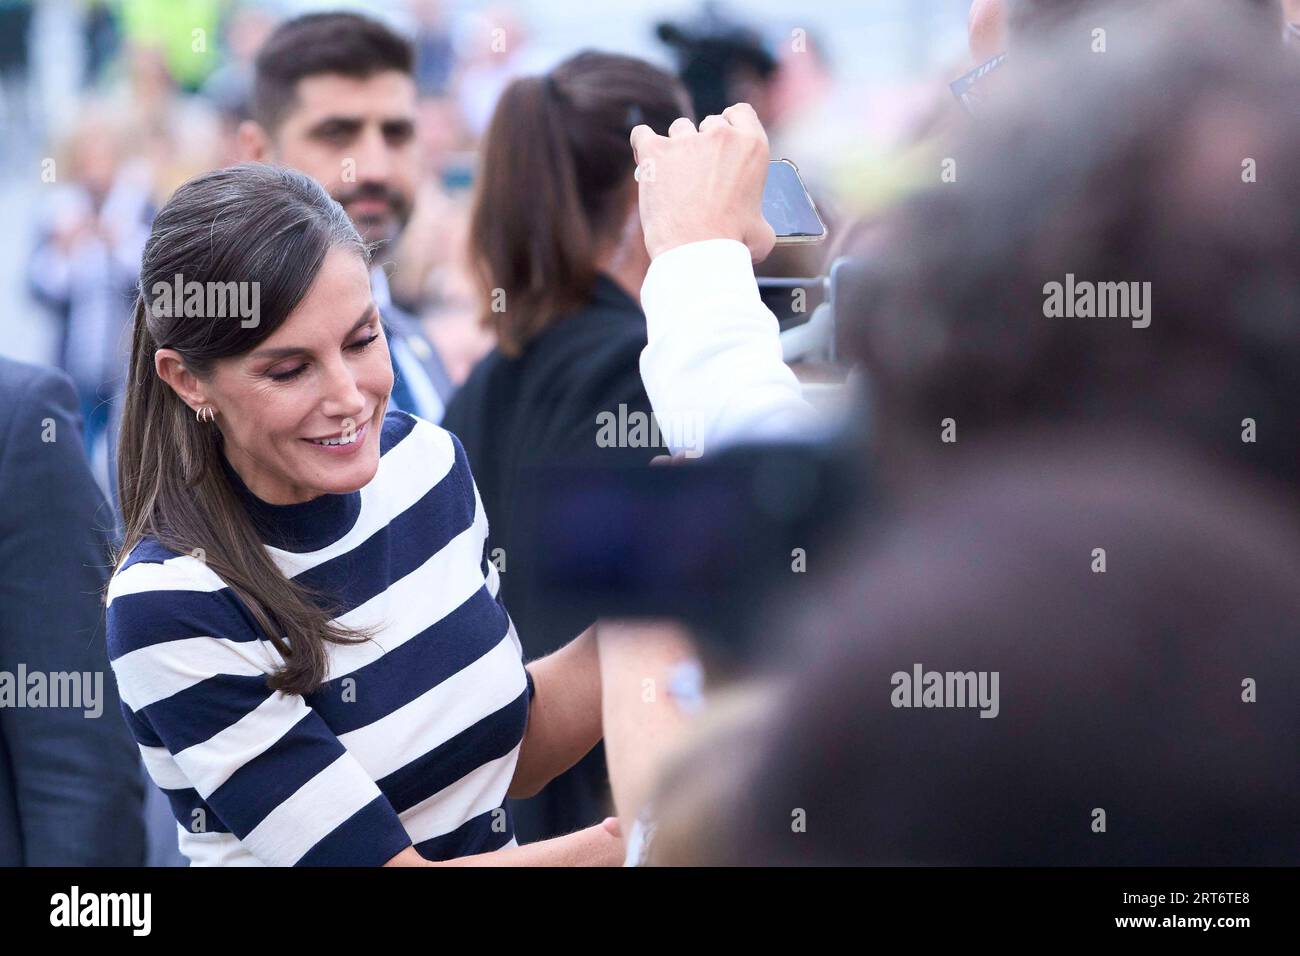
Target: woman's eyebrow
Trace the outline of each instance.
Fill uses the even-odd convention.
[[[265,358],[282,358],[310,352],[308,348],[300,346],[282,346],[262,349],[251,353],[250,358],[260,359]],[[348,331],[345,336],[345,340],[369,322],[376,309],[375,303],[371,302],[361,316]]]

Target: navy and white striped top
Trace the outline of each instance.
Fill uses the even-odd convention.
[[[285,573],[336,603],[341,624],[373,627],[373,641],[329,646],[329,682],[305,697],[269,691],[265,678],[283,659],[260,635],[244,605],[198,555],[177,555],[148,537],[136,546],[108,586],[107,641],[126,716],[151,777],[169,798],[178,823],[180,850],[196,865],[379,865],[412,844],[427,859],[447,859],[516,845],[505,798],[525,731],[533,688],[512,624],[498,597],[497,569],[484,559],[488,524],[462,448],[451,433],[403,412],[389,411],[381,435],[381,458],[375,478],[356,493],[325,495],[299,505],[274,506],[258,500],[226,465],[273,558]]]

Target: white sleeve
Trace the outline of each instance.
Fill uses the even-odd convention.
[[[647,319],[648,343],[640,358],[641,375],[659,426],[672,452],[694,457],[742,441],[806,440],[822,428],[821,417],[805,399],[795,375],[783,360],[777,319],[761,300],[747,247],[736,240],[718,239],[686,244],[665,252],[651,263],[641,291],[641,302]]]

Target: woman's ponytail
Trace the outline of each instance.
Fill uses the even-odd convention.
[[[632,57],[586,52],[571,58],[546,75],[516,79],[502,94],[487,132],[470,225],[470,254],[482,298],[484,323],[495,330],[502,353],[516,357],[543,329],[588,300],[597,274],[597,262],[603,247],[617,238],[632,194],[634,163],[628,139],[632,126],[643,122],[663,133],[676,117],[690,114],[685,91],[672,75]]]

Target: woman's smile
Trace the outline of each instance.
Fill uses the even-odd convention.
[[[328,437],[301,439],[313,447],[327,454],[338,456],[349,456],[355,454],[362,448],[370,430],[371,422],[368,421],[355,431],[347,431]]]

